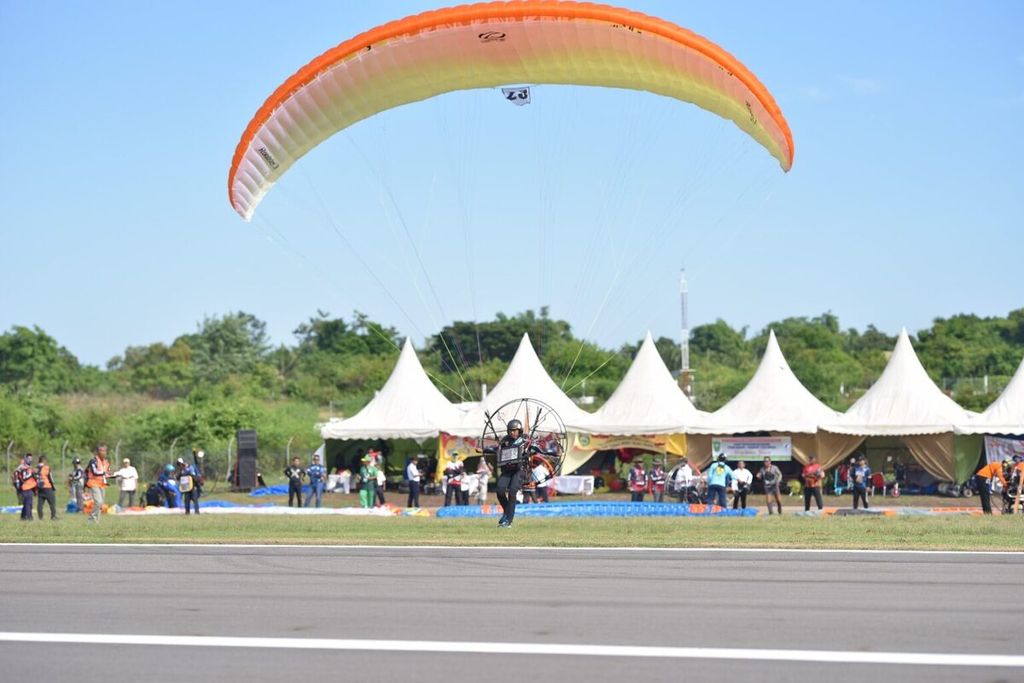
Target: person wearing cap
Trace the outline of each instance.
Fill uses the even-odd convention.
[[[745,461],[738,461],[736,469],[732,472],[733,504],[733,509],[747,509],[747,497],[752,485],[753,479],[753,474],[746,466]]]
[[[33,519],[32,512],[35,493],[38,487],[38,481],[36,475],[36,471],[33,466],[33,459],[32,454],[26,454],[21,462],[13,474],[14,479],[21,494],[22,508],[21,515],[21,521],[30,521]]]
[[[451,506],[454,495],[455,505],[464,505],[469,502],[463,500],[462,481],[465,474],[465,464],[459,457],[459,451],[452,451],[449,455],[449,462],[445,464],[444,474],[445,492],[444,507]]]
[[[122,462],[122,467],[113,474],[119,484],[120,490],[118,503],[119,507],[124,508],[127,501],[128,507],[134,507],[139,475],[137,469],[131,465],[130,458],[124,458]]]
[[[56,508],[55,484],[52,475],[52,471],[48,463],[48,458],[44,455],[40,455],[36,473],[38,500],[37,516],[39,520],[43,519],[44,502],[49,505],[51,520],[57,520]]]
[[[858,509],[858,501],[863,502],[863,509],[868,509],[869,505],[867,499],[867,489],[870,484],[872,471],[867,462],[866,456],[860,455],[851,471],[851,488],[853,496],[853,510]]]
[[[628,487],[631,493],[631,502],[642,502],[647,489],[648,477],[647,472],[641,459],[638,456],[634,461],[633,465],[628,474]]]
[[[770,457],[764,456],[762,467],[756,475],[758,479],[763,481],[768,511],[769,515],[773,514],[773,500],[777,508],[778,514],[782,514],[781,486],[783,478],[781,471],[772,461]]]
[[[82,512],[84,508],[84,490],[85,472],[81,465],[81,458],[75,457],[72,462],[73,466],[68,478],[69,492],[69,497],[74,499],[77,507],[77,512]]]
[[[299,457],[293,457],[290,466],[286,467],[284,471],[284,475],[288,480],[288,507],[291,507],[294,499],[295,507],[302,507],[302,485],[306,472],[301,466]]]
[[[307,470],[307,474],[310,482],[310,489],[304,502],[304,507],[309,507],[311,501],[315,498],[316,503],[315,507],[320,508],[322,505],[322,499],[326,475],[326,469],[320,462],[320,456],[315,453],[312,456],[312,461]]]
[[[94,457],[90,461],[86,469],[86,485],[92,498],[92,508],[87,521],[94,523],[99,523],[104,503],[104,492],[107,485],[106,477],[111,476],[109,463],[107,459],[108,450],[106,444],[99,444],[96,449]]]
[[[998,461],[988,463],[977,471],[975,477],[975,487],[978,490],[983,513],[988,515],[992,515],[991,500],[991,485],[993,479],[998,479],[1005,490],[1007,482],[1004,472],[1004,466],[1002,462]]]
[[[185,512],[186,515],[190,514],[193,508],[196,514],[200,513],[199,504],[198,471],[194,465],[186,463],[183,458],[178,458],[176,462],[176,475],[178,483],[178,488],[181,494]]]
[[[727,459],[725,454],[720,454],[715,462],[710,465],[706,473],[708,488],[706,503],[709,505],[716,504],[723,509],[728,507],[726,496],[726,491],[732,478],[732,470],[728,465],[726,461]]]
[[[361,481],[360,492],[359,496],[361,505],[364,509],[369,509],[373,507],[375,502],[378,470],[371,455],[368,454],[363,456],[361,460],[362,464],[359,473]]]

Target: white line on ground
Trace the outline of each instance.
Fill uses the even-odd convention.
[[[512,545],[468,546],[421,545],[343,545],[307,544],[256,544],[192,543],[37,543],[30,542],[18,543],[4,542],[0,546],[28,547],[33,546],[43,547],[110,548],[201,548],[266,549],[391,550],[463,550],[468,551],[491,550],[514,550],[614,552],[723,553],[778,553],[884,555],[1024,556],[1024,551],[921,550],[875,549],[768,548],[680,547],[608,547],[586,546],[516,546]]]
[[[992,654],[959,654],[809,650],[635,646],[574,644],[463,642],[402,640],[317,639],[250,637],[42,633],[0,632],[0,642],[195,647],[294,649],[303,650],[370,651],[507,655],[511,654],[650,658],[741,660],[748,661],[783,661],[862,664],[980,667],[1024,667],[1024,656]]]

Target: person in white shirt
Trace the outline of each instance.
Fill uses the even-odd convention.
[[[479,482],[476,494],[476,502],[481,505],[486,504],[486,500],[488,488],[489,478],[493,472],[493,468],[489,465],[484,457],[481,457],[476,470]]]
[[[753,479],[753,475],[750,470],[746,468],[744,461],[738,461],[736,469],[732,472],[733,502],[733,509],[746,509],[747,505],[747,495],[751,488]]]
[[[386,503],[384,493],[386,485],[386,475],[384,469],[382,468],[377,470],[376,479],[377,483],[375,495],[375,505],[384,506]]]
[[[421,474],[417,464],[417,458],[411,458],[406,469],[406,476],[409,486],[409,490],[407,502],[407,508],[420,507],[419,498]]]
[[[118,505],[123,508],[127,499],[129,508],[134,506],[139,476],[137,470],[132,466],[129,458],[124,458],[122,464],[122,468],[113,473],[117,479],[120,489]]]
[[[672,477],[673,484],[679,498],[679,502],[683,503],[688,502],[688,495],[693,484],[694,472],[688,462],[688,459],[684,456],[678,466],[674,469]]]

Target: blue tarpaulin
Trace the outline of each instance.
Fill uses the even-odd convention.
[[[647,516],[703,516],[732,517],[757,516],[757,510],[753,508],[736,510],[715,508],[708,512],[704,506],[700,506],[700,511],[691,511],[689,504],[672,503],[597,501],[533,504],[521,504],[516,507],[516,516],[539,517],[620,517]],[[496,506],[451,506],[438,509],[436,517],[498,517],[501,509]]]
[[[288,484],[278,484],[280,485],[275,485],[258,488],[252,490],[249,495],[255,497],[274,495],[288,495]],[[310,492],[310,486],[307,484],[302,487],[302,491],[304,494]]]

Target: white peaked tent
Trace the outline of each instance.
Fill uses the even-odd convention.
[[[444,425],[460,422],[463,413],[450,403],[431,382],[422,367],[410,340],[406,339],[396,365],[384,386],[368,404],[351,418],[330,421],[321,428],[321,434],[323,439],[385,439],[406,438],[421,440],[437,436]]]
[[[661,358],[649,331],[624,378],[606,403],[594,413],[590,430],[595,434],[610,435],[644,435],[682,433],[691,427],[702,424],[710,415],[696,409],[679,387]]]
[[[794,454],[799,461],[806,461],[807,455],[814,453],[822,461],[831,458],[834,452],[856,446],[859,441],[841,437],[823,439],[817,434],[820,422],[836,421],[841,415],[827,406],[806,389],[792,371],[781,351],[774,331],[770,330],[765,352],[753,377],[737,395],[701,425],[687,431],[694,434],[719,436],[748,433],[767,433],[792,437]],[[707,462],[711,456],[711,439],[692,436],[688,439],[692,457],[697,463]]]
[[[991,434],[1024,435],[1024,360],[1022,360],[1014,376],[997,399],[981,414],[972,416],[966,423],[958,426],[957,433],[962,434]]]
[[[933,476],[945,481],[962,481],[957,472],[953,434],[956,427],[969,422],[971,414],[942,392],[931,380],[914,351],[905,327],[900,333],[893,352],[881,376],[857,402],[836,422],[820,422],[820,428],[830,433],[862,437],[879,436],[898,436],[908,448],[916,460]]]
[[[820,423],[834,421],[841,415],[822,402],[803,386],[793,372],[784,357],[772,329],[762,359],[754,375],[745,387],[729,402],[713,414],[705,426],[699,429],[698,433],[723,435],[747,432],[777,432],[815,434]]]
[[[484,413],[491,414],[506,402],[522,398],[531,398],[544,402],[553,408],[562,419],[568,431],[589,431],[593,416],[579,408],[554,382],[543,367],[530,341],[528,334],[524,334],[518,348],[503,377],[481,402],[443,430],[451,434],[463,436],[480,436],[486,420]]]

